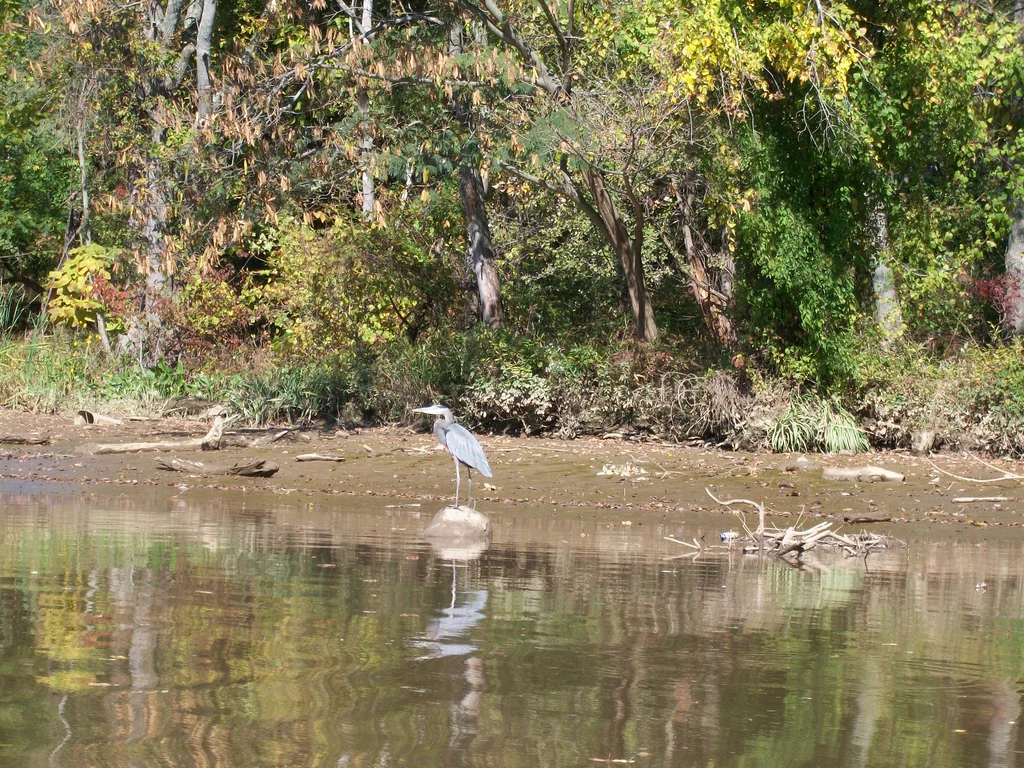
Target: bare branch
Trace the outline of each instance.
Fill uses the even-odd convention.
[[[456,0],[457,3],[478,17],[487,27],[490,32],[518,52],[522,59],[532,67],[536,73],[536,83],[550,96],[560,99],[565,94],[561,83],[551,76],[549,69],[542,58],[516,31],[497,6],[493,0],[483,0],[483,8],[468,0]]]
[[[196,51],[196,47],[193,43],[189,43],[183,48],[178,61],[171,73],[166,76],[162,81],[162,85],[165,92],[172,92],[181,86],[188,72],[191,60]]]
[[[932,465],[935,470],[943,474],[965,482],[970,482],[982,484],[988,483],[1003,482],[1010,480],[1020,481],[1024,479],[1024,475],[1004,472],[1003,476],[995,478],[976,478],[961,476],[945,470],[938,466],[935,462],[928,458],[928,462]],[[990,468],[996,471],[1003,471],[969,454],[967,454],[972,458]]]

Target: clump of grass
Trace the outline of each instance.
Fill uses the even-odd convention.
[[[817,430],[817,420],[815,410],[807,399],[796,399],[785,408],[768,428],[767,439],[772,450],[776,452],[804,452],[811,450]]]
[[[25,320],[27,316],[27,306],[23,292],[9,285],[5,285],[0,281],[0,339],[8,340],[13,336],[14,332]]]
[[[829,402],[824,402],[816,436],[818,444],[825,452],[831,452],[835,453],[845,451],[856,453],[865,452],[871,448],[864,430],[857,425],[855,417],[844,409]]]
[[[345,415],[352,416],[352,410],[345,407],[353,402],[349,373],[345,368],[329,362],[269,369],[236,374],[213,386],[215,390],[205,393],[224,403],[244,423],[256,426],[262,426],[272,422],[307,423],[319,418],[339,419]]]
[[[768,443],[774,452],[803,452],[817,450],[828,452],[863,452],[869,450],[870,446],[865,433],[857,424],[854,416],[843,408],[829,401],[823,401],[815,397],[802,397],[793,400],[775,419],[768,429],[767,434]]]

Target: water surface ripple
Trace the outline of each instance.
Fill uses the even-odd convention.
[[[428,513],[416,509],[264,506],[244,495],[100,496],[7,489],[0,518],[0,766],[511,766],[524,768],[621,764],[660,766],[1011,766],[1020,762],[1024,550],[1014,541],[925,542],[864,561],[818,558],[800,570],[752,558],[679,559],[661,535],[681,528],[502,512],[492,548],[468,563],[432,550],[417,537]]]

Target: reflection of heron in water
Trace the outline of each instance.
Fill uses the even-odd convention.
[[[467,504],[471,502],[472,484],[472,470],[476,469],[487,478],[493,477],[485,455],[478,441],[467,429],[456,423],[452,412],[446,407],[439,405],[432,405],[427,407],[415,408],[413,412],[439,416],[433,426],[433,432],[438,441],[450,452],[454,459],[456,472],[456,483],[455,506],[458,506],[460,482],[460,465],[466,466],[469,477],[469,491]]]
[[[445,642],[465,637],[486,616],[483,612],[488,598],[488,590],[471,590],[464,592],[466,599],[461,606],[457,606],[457,568],[454,561],[451,563],[453,579],[450,605],[442,611],[442,616],[430,622],[423,637],[416,644],[428,651],[420,660],[436,659],[473,654],[478,648],[467,642]],[[457,704],[452,706],[452,731],[449,747],[462,751],[477,732],[477,726],[485,680],[482,660],[476,656],[469,656],[465,661],[462,675],[470,689]]]
[[[477,650],[475,646],[465,642],[461,643],[446,642],[466,636],[485,616],[483,609],[486,605],[488,594],[487,590],[472,590],[464,592],[465,599],[462,605],[457,606],[457,570],[454,561],[451,566],[453,575],[450,607],[443,609],[441,617],[430,621],[423,637],[415,643],[428,651],[419,659],[430,659],[469,654]]]

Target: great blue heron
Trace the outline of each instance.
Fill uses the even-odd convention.
[[[468,469],[469,476],[469,502],[471,502],[472,480],[472,470],[476,469],[485,477],[492,478],[492,473],[485,455],[478,441],[467,429],[456,423],[452,411],[439,404],[413,409],[413,412],[439,416],[433,426],[433,432],[438,441],[450,452],[454,459],[456,472],[456,489],[455,504],[457,508],[461,478],[459,468],[460,464]]]

